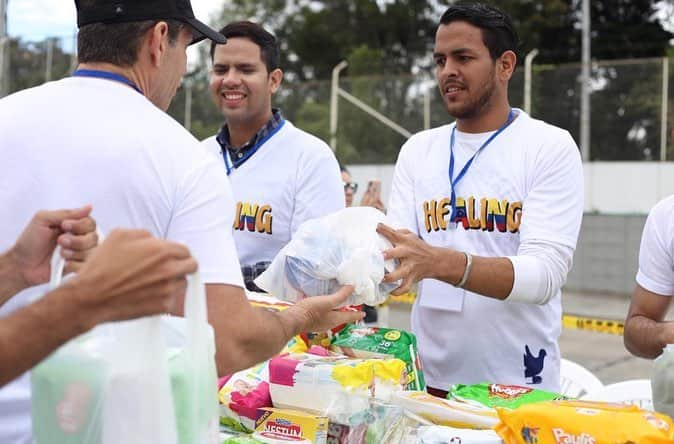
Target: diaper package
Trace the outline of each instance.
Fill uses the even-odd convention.
[[[260,288],[280,299],[292,302],[308,297],[333,293],[344,285],[354,285],[354,292],[345,305],[376,305],[385,302],[389,292],[399,285],[382,283],[385,274],[394,270],[396,266],[395,261],[384,261],[382,251],[392,248],[391,243],[376,232],[377,223],[386,223],[386,216],[381,212],[371,207],[350,207],[322,217],[306,221],[300,225],[292,240],[278,253],[267,270],[255,280],[255,284]]]
[[[269,389],[268,360],[254,367],[235,373],[229,377],[219,391],[220,409],[220,424],[235,430],[250,433],[255,430],[255,422],[258,417],[258,409],[266,407],[272,407],[272,403]]]
[[[332,350],[348,356],[359,358],[396,358],[402,360],[406,366],[406,373],[403,389],[420,391],[425,389],[425,383],[417,348],[416,337],[411,333],[400,330],[375,327],[368,327],[351,324],[347,326],[333,338],[331,346]]]
[[[356,359],[338,355],[322,356],[306,353],[295,353],[276,357],[270,361],[269,371],[270,391],[274,407],[302,410],[327,416],[331,419],[346,417],[368,410],[370,402],[378,391],[384,394],[393,392],[400,387],[405,378],[405,364],[397,359]]]
[[[598,443],[623,443],[656,444],[672,443],[674,436],[672,420],[665,415],[639,409],[637,406],[585,401],[549,401],[534,404],[524,405],[514,410],[500,408],[496,409],[501,422],[494,428],[507,444],[517,444]]]
[[[568,399],[560,394],[520,386],[512,385],[495,384],[481,383],[483,384],[465,385],[456,385],[450,388],[448,398],[466,402],[474,401],[491,408],[498,407],[513,409],[525,404],[546,401]]]

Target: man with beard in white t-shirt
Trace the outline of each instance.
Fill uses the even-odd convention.
[[[516,65],[517,34],[508,15],[490,5],[465,3],[452,6],[442,15],[436,35],[434,54],[437,81],[447,111],[456,122],[413,135],[402,148],[395,169],[388,213],[396,229],[381,225],[378,230],[395,245],[384,257],[400,259],[400,267],[385,278],[389,281],[404,279],[396,294],[407,292],[413,283],[421,280],[419,294],[412,311],[412,329],[418,335],[420,355],[430,393],[444,397],[451,385],[489,382],[558,390],[560,353],[557,341],[561,330],[561,289],[571,266],[583,212],[583,184],[582,165],[578,149],[568,132],[535,119],[509,105],[508,84]]]

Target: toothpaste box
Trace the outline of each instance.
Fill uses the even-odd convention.
[[[313,443],[320,444],[326,444],[327,440],[328,424],[328,419],[325,417],[288,409],[268,408],[259,408],[255,431],[259,433],[272,433],[276,435],[281,435],[301,440],[307,440]]]

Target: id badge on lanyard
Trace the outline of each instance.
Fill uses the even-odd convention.
[[[420,297],[419,306],[431,309],[453,312],[461,312],[463,307],[466,291],[441,281],[433,279],[423,279],[419,287]],[[455,163],[454,154],[455,136],[456,124],[452,129],[450,140],[450,159],[448,172],[451,190],[451,209],[450,218],[447,224],[447,230],[456,230],[458,226],[456,218],[456,188],[458,184],[465,175],[472,164],[476,156],[484,149],[502,132],[510,125],[514,119],[514,111],[510,109],[507,121],[483,143],[467,162],[458,174],[454,177],[454,169]]]

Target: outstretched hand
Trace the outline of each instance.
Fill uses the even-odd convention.
[[[356,322],[360,320],[364,317],[364,313],[360,311],[355,311],[341,310],[338,308],[345,303],[354,290],[353,286],[347,285],[331,295],[321,296],[307,297],[288,309],[284,312],[295,317],[296,323],[299,327],[298,331],[305,332],[314,332],[325,331],[343,324]]]

